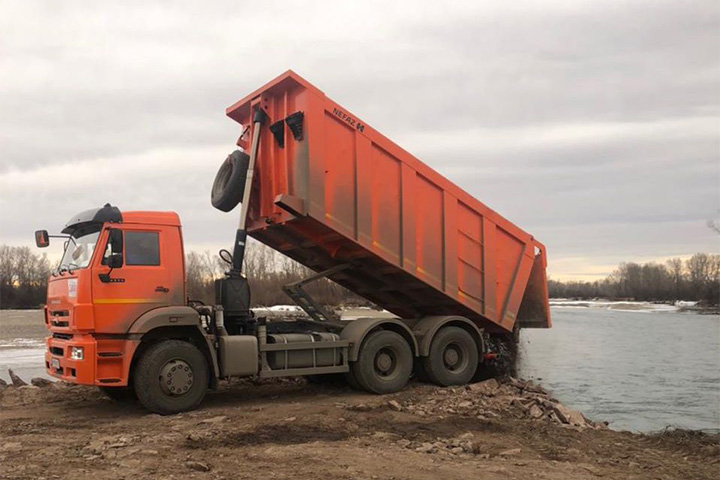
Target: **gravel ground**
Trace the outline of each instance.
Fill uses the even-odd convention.
[[[681,431],[644,435],[612,431],[555,402],[540,386],[514,380],[498,383],[493,380],[465,387],[441,388],[414,382],[397,395],[377,396],[357,392],[342,384],[315,385],[298,378],[258,383],[246,380],[223,384],[219,390],[208,395],[201,410],[165,417],[145,412],[136,402],[114,403],[93,388],[60,384],[0,388],[0,479],[204,479],[256,478],[421,479],[516,478],[565,479],[615,478],[660,479],[699,479],[720,477],[718,437]]]

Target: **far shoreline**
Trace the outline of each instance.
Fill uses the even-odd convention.
[[[620,300],[616,299],[598,298],[584,298],[573,297],[569,298],[549,298],[550,307],[563,308],[596,308],[609,310],[626,311],[633,311],[651,313],[691,313],[701,315],[720,315],[720,305],[713,305],[701,304],[703,302],[678,300],[674,301],[640,301],[624,299]]]

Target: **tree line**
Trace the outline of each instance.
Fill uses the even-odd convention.
[[[34,252],[30,247],[23,247],[0,245],[0,308],[7,309],[41,308],[46,299],[47,282],[54,269],[46,255]],[[268,306],[293,303],[282,290],[283,285],[305,278],[315,273],[276,251],[256,242],[250,242],[247,249],[244,265],[244,274],[248,277],[252,294],[252,306]],[[216,255],[212,255],[208,252],[191,252],[186,255],[186,285],[188,298],[208,304],[214,304],[214,280],[223,277],[229,266]],[[368,304],[367,301],[327,279],[321,279],[304,288],[320,303],[326,305],[353,304]]]
[[[0,308],[6,309],[15,308],[38,308],[45,303],[48,278],[51,273],[51,265],[45,254],[41,255],[35,252],[29,247],[23,247],[0,245]]]
[[[671,259],[663,264],[653,262],[642,264],[631,262],[622,264],[607,278],[593,282],[548,280],[550,298],[564,298],[587,299],[595,298],[618,299],[630,299],[640,301],[672,301],[681,300],[698,301],[710,305],[718,305],[720,301],[720,255],[714,254],[698,253],[684,261],[678,258]]]
[[[550,298],[565,298],[588,299],[592,298],[627,299],[642,301],[660,301],[691,300],[713,305],[720,303],[720,255],[699,253],[686,260],[672,259],[663,264],[652,262],[643,264],[631,262],[623,263],[607,278],[593,282],[548,280]],[[48,279],[53,269],[46,255],[34,252],[30,247],[0,245],[0,308],[38,308],[44,304]],[[313,275],[312,271],[276,251],[256,242],[248,245],[243,271],[248,277],[252,294],[252,306],[268,306],[293,303],[282,290],[281,286]],[[206,252],[189,252],[186,257],[186,280],[188,298],[214,305],[214,281],[224,275],[230,266],[216,256]],[[322,279],[307,286],[306,290],[320,303],[326,305],[353,304],[369,304],[367,301],[329,280]]]
[[[251,306],[270,306],[294,303],[283,291],[282,286],[308,277],[316,273],[311,270],[270,248],[257,242],[250,242],[245,255],[243,273],[247,276],[251,292]],[[214,280],[223,277],[230,266],[218,257],[207,252],[202,253],[190,252],[186,258],[186,281],[188,297],[193,300],[199,300],[207,304],[214,304]],[[320,304],[333,306],[341,304],[371,305],[367,301],[328,279],[323,278],[309,284],[303,288]]]

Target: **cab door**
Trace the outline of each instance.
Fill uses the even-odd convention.
[[[181,275],[180,282],[175,281],[178,259],[173,259],[175,241],[178,234],[177,227],[122,224],[108,226],[103,232],[104,255],[98,257],[92,277],[92,289],[95,323],[95,331],[101,333],[126,333],[131,324],[144,313],[155,308],[184,303],[184,286]],[[109,238],[111,229],[121,230],[122,236],[122,253],[114,252]],[[122,264],[110,269],[112,255],[122,258]],[[180,256],[180,265],[184,264]]]

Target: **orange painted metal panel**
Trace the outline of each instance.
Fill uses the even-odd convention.
[[[402,163],[375,146],[371,155],[371,162],[372,182],[371,187],[373,252],[389,257],[392,263],[399,265],[402,252],[401,247],[401,199],[401,187]]]
[[[417,266],[415,274],[439,289],[443,289],[443,225],[444,221],[443,192],[439,187],[422,176],[416,176],[416,191],[415,202],[416,208],[421,214],[416,215],[416,258]]]
[[[263,108],[270,118],[262,133],[250,203],[248,234],[317,271],[347,262],[352,266],[330,278],[403,318],[442,314],[464,315],[489,331],[511,331],[518,318],[518,311],[533,312],[534,318],[520,324],[538,327],[549,326],[544,246],[529,235],[369,126],[290,70],[228,108],[226,114],[247,128],[255,108]],[[295,112],[303,112],[302,138],[295,139],[287,124],[282,124],[282,147],[268,129],[269,124],[281,122]],[[302,211],[285,209],[286,202],[274,202],[283,195]],[[246,145],[253,131],[240,139],[238,145]],[[525,294],[531,276],[532,297]]]

